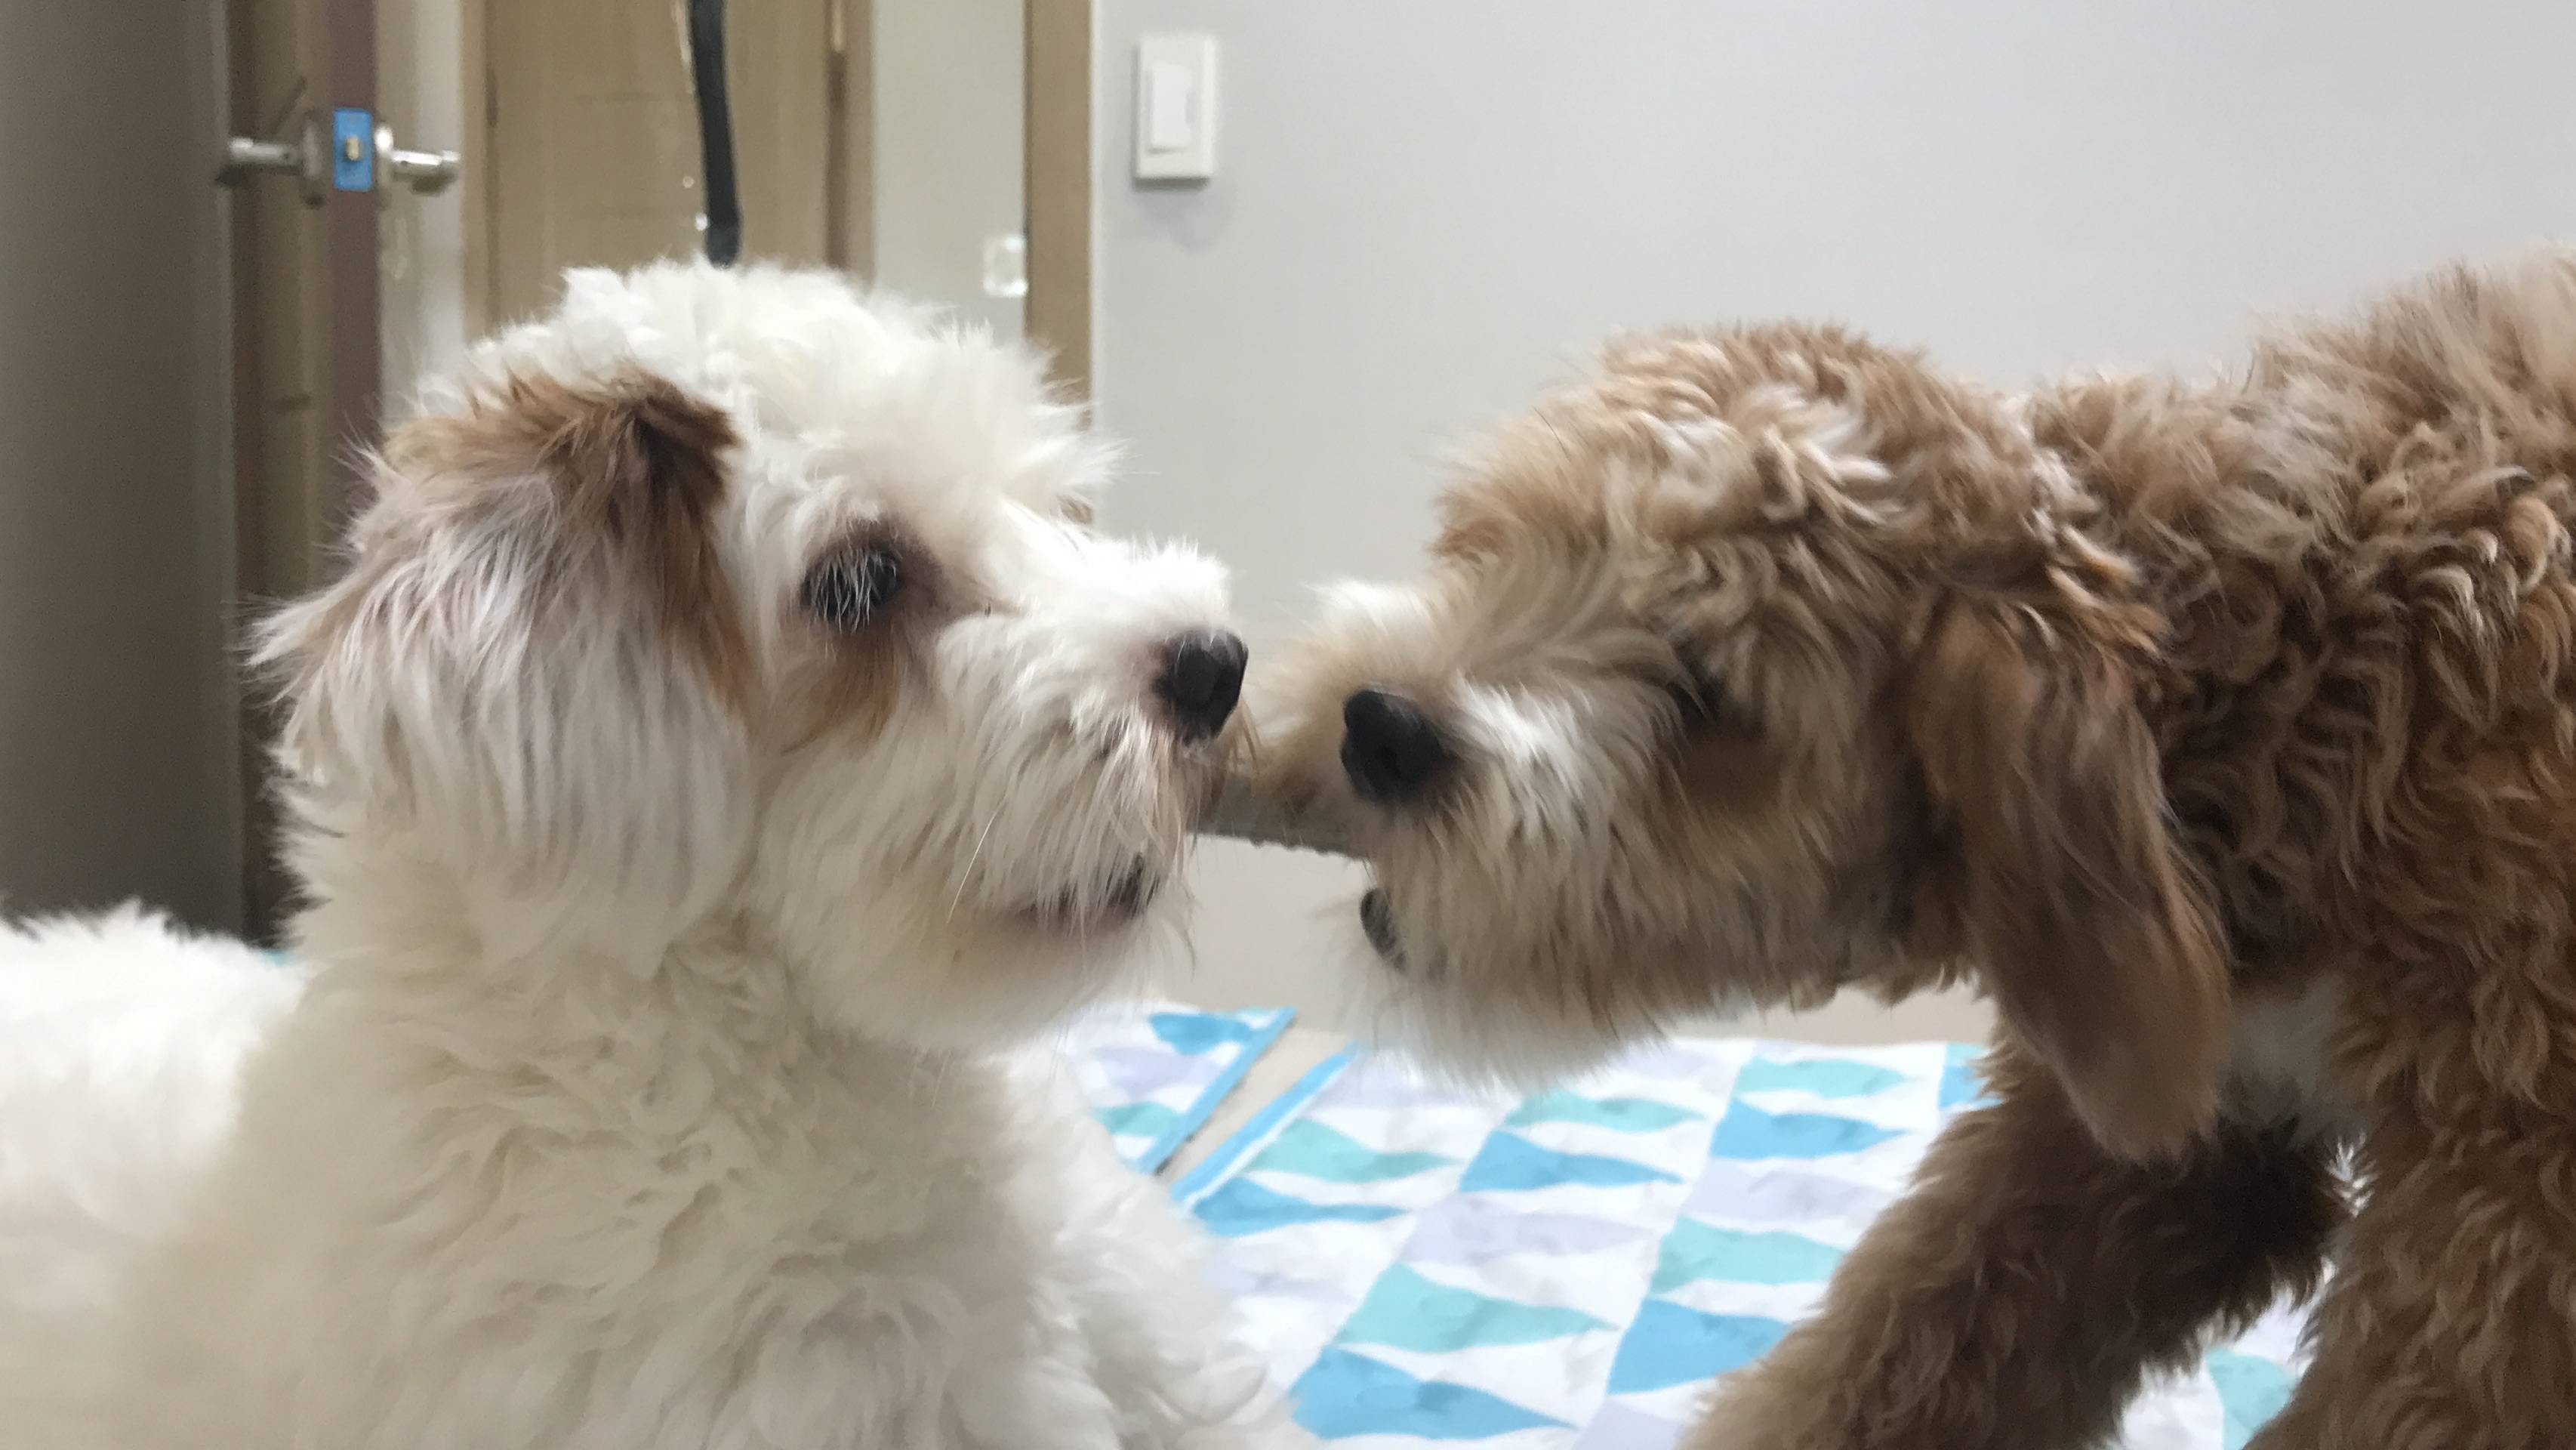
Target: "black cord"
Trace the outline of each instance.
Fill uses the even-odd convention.
[[[741,223],[726,77],[724,42],[725,0],[689,0],[689,34],[694,88],[701,133],[705,187],[705,251],[710,260],[720,266],[729,266],[740,256]]]

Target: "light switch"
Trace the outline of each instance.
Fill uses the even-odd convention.
[[[1148,149],[1156,154],[1186,151],[1191,147],[1195,133],[1193,122],[1194,97],[1191,71],[1179,64],[1157,63],[1147,68]]]
[[[1140,38],[1137,55],[1134,176],[1146,180],[1204,180],[1213,176],[1216,109],[1216,45],[1212,36],[1159,34]]]

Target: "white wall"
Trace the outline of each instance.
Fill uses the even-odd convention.
[[[1112,506],[1117,526],[1193,535],[1231,562],[1256,648],[1298,617],[1309,580],[1409,573],[1428,534],[1435,445],[1523,398],[1613,328],[1769,314],[1836,315],[2004,382],[2100,363],[2204,365],[2229,352],[2252,312],[2328,304],[2442,258],[2576,231],[2576,115],[2569,106],[2576,8],[2562,3],[2180,0],[2155,5],[1684,0],[1308,0],[1283,3],[1101,0],[1097,392],[1104,424],[1133,441],[1133,473]],[[1227,1000],[1308,997],[1343,868],[1218,844],[1201,853],[1198,991]],[[1218,179],[1201,189],[1144,190],[1128,179],[1134,38],[1161,29],[1213,32],[1223,45]],[[1972,1032],[1975,1018],[1950,1009],[1888,1021],[1862,1010],[1804,1029],[1836,1034]]]

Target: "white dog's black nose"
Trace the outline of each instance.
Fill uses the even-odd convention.
[[[1347,698],[1344,713],[1346,733],[1341,752],[1341,762],[1356,791],[1364,798],[1379,804],[1397,804],[1418,797],[1447,767],[1453,758],[1433,722],[1414,704],[1377,689],[1362,689]]]
[[[1241,639],[1228,631],[1187,635],[1171,642],[1166,651],[1165,667],[1156,685],[1170,711],[1176,732],[1185,741],[1203,740],[1216,734],[1231,716],[1239,697],[1248,652]]]

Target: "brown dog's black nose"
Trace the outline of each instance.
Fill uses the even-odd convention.
[[[1238,701],[1248,652],[1239,637],[1225,631],[1182,636],[1167,646],[1164,669],[1156,686],[1171,712],[1176,733],[1185,741],[1204,740],[1216,734],[1230,717]]]
[[[1344,713],[1346,733],[1340,760],[1354,787],[1363,798],[1382,805],[1395,805],[1419,796],[1447,767],[1453,758],[1437,729],[1416,705],[1377,689],[1362,689],[1347,698]]]

